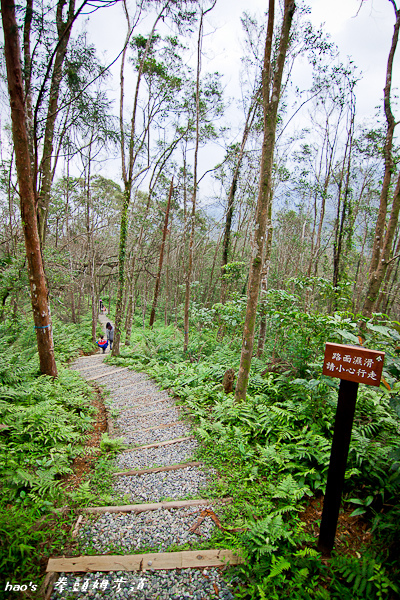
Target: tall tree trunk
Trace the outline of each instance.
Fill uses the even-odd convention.
[[[27,0],[26,4],[25,13],[23,37],[24,72],[24,87],[26,112],[28,135],[29,147],[31,159],[31,166],[33,169],[33,164],[32,160],[34,155],[33,148],[33,141],[32,137],[33,129],[33,121],[32,104],[31,85],[32,65],[31,58],[30,41],[33,13],[33,0]]]
[[[225,272],[224,269],[228,262],[230,246],[231,231],[234,208],[234,202],[241,164],[243,159],[245,147],[254,119],[256,112],[259,93],[257,93],[253,99],[249,107],[244,128],[241,145],[239,151],[236,161],[229,193],[227,207],[224,230],[224,236],[222,246],[221,277],[222,276],[220,303],[225,303],[227,287],[226,281],[223,277]]]
[[[133,31],[131,24],[127,7],[124,0],[124,7],[128,28],[124,50],[122,55],[120,77],[120,130],[121,138],[120,145],[121,151],[122,173],[124,184],[123,206],[121,212],[118,262],[118,280],[115,319],[115,329],[112,356],[118,356],[120,351],[121,335],[121,329],[123,318],[123,299],[125,287],[125,267],[128,226],[128,211],[131,199],[134,177],[134,169],[138,155],[134,150],[135,142],[136,120],[140,85],[144,67],[156,29],[158,23],[169,4],[169,0],[167,0],[158,14],[154,22],[141,58],[138,70],[132,114],[129,141],[128,159],[126,162],[125,145],[125,129],[123,117],[124,111],[124,70],[127,46]]]
[[[190,287],[192,274],[193,256],[193,251],[195,228],[196,205],[197,193],[197,180],[198,158],[200,131],[200,83],[201,55],[204,15],[211,10],[212,7],[205,11],[201,10],[197,49],[196,93],[196,136],[194,156],[194,168],[193,185],[192,204],[190,224],[189,252],[185,286],[184,321],[184,352],[187,352],[189,341],[189,317],[190,295]]]
[[[290,29],[295,8],[295,0],[285,0],[283,18],[280,36],[278,53],[274,71],[272,89],[270,95],[271,58],[273,38],[275,0],[269,0],[268,25],[265,47],[262,83],[264,114],[264,137],[262,149],[260,182],[257,206],[253,254],[250,268],[248,288],[248,299],[244,327],[241,358],[235,394],[235,401],[245,400],[253,351],[256,316],[262,269],[264,262],[265,239],[272,193],[272,173],[278,109],[281,90],[282,77],[289,40]]]
[[[77,323],[75,307],[74,287],[71,283],[70,293],[71,303],[71,317],[72,323],[76,324]]]
[[[165,326],[168,326],[168,318],[169,310],[168,312],[169,304],[169,286],[170,282],[169,278],[170,260],[171,238],[171,232],[168,238],[167,251],[166,261],[165,280],[165,301],[164,318],[164,322]],[[172,230],[172,219],[171,221],[170,229]]]
[[[391,211],[380,255],[380,260],[376,269],[370,274],[368,282],[367,292],[362,311],[364,317],[369,318],[371,315],[379,295],[380,288],[388,267],[393,259],[392,254],[392,250],[400,209],[400,172],[394,193]]]
[[[400,235],[397,240],[397,245],[395,240],[394,244],[397,246],[394,252],[395,256],[388,266],[385,277],[385,281],[384,286],[380,293],[376,308],[378,312],[382,309],[383,313],[386,311],[389,303],[389,298],[391,291],[393,287],[395,278],[394,277],[390,285],[390,280],[394,269],[399,265],[395,263],[397,256],[399,259],[400,249]]]
[[[393,136],[396,123],[391,108],[391,86],[394,56],[397,47],[400,24],[400,12],[397,8],[394,0],[390,0],[394,8],[396,18],[388,60],[386,74],[386,81],[384,91],[384,108],[387,126],[386,136],[384,148],[385,169],[380,196],[380,204],[376,226],[368,279],[366,295],[362,311],[363,316],[369,318],[372,313],[376,301],[378,297],[381,284],[385,275],[392,248],[392,244],[397,224],[400,198],[399,193],[400,180],[398,179],[394,195],[391,213],[385,234],[385,229],[389,192],[392,172],[394,165],[392,153]]]
[[[265,343],[267,322],[266,317],[266,311],[267,305],[265,297],[268,289],[268,279],[271,261],[272,241],[272,236],[273,232],[272,227],[272,202],[270,202],[268,221],[268,228],[266,246],[263,271],[261,277],[261,318],[257,349],[257,356],[259,358],[263,355]]]
[[[20,200],[22,223],[24,234],[29,276],[34,325],[36,332],[41,373],[56,377],[57,371],[54,354],[52,327],[46,282],[41,253],[37,224],[37,215],[31,166],[23,86],[20,47],[15,11],[14,0],[1,0],[2,17],[5,46],[5,53],[12,122],[12,127]]]
[[[89,281],[92,319],[91,329],[93,342],[96,342],[96,335],[98,312],[98,304],[96,290],[96,272],[95,255],[93,235],[92,208],[92,203],[90,186],[91,174],[91,151],[93,139],[93,131],[92,131],[89,144],[88,160],[86,172],[87,173],[86,182],[86,224],[87,236],[88,258]]]
[[[129,185],[125,187],[123,198],[123,204],[121,212],[120,227],[119,253],[118,256],[118,270],[117,293],[115,316],[115,330],[113,347],[112,352],[112,356],[118,356],[120,351],[121,329],[123,314],[123,300],[125,285],[125,269],[126,247],[128,231],[128,212],[131,196],[131,186]]]
[[[215,267],[218,254],[220,247],[222,233],[216,242],[214,254],[212,266],[210,274],[210,278],[208,286],[205,289],[203,297],[203,304],[207,307],[211,298],[212,302],[213,294],[216,286],[216,282],[213,286],[213,280]]]
[[[54,60],[54,66],[51,79],[49,94],[49,99],[43,144],[43,153],[40,166],[41,176],[41,184],[38,196],[38,212],[39,234],[42,246],[44,245],[45,239],[47,217],[50,201],[50,193],[53,176],[52,163],[55,124],[57,119],[59,94],[63,71],[63,66],[71,33],[72,25],[74,18],[75,0],[69,0],[68,13],[65,23],[63,20],[63,12],[66,4],[66,0],[58,0],[56,15],[56,20],[58,36],[58,40],[57,49]],[[33,123],[35,128],[37,123]],[[35,116],[37,118],[37,110]]]
[[[350,212],[348,206],[350,201],[349,196],[351,161],[352,143],[354,128],[354,112],[353,112],[347,139],[345,151],[338,189],[338,207],[335,231],[335,236],[333,252],[333,280],[334,298],[332,304],[333,310],[337,310],[338,288],[340,280],[340,263],[344,238],[345,232],[345,222]],[[345,187],[342,207],[341,200],[345,166],[346,161],[347,163]]]
[[[165,216],[165,220],[164,224],[163,235],[160,252],[159,262],[159,266],[155,286],[154,295],[151,313],[150,317],[149,326],[152,327],[154,323],[158,297],[163,261],[164,250],[168,227],[168,223],[170,207],[173,190],[173,179],[172,177],[169,193]]]

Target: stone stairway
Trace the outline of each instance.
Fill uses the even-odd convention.
[[[234,598],[222,576],[227,564],[237,564],[241,559],[230,550],[210,548],[199,550],[195,548],[201,540],[203,549],[219,524],[218,511],[226,500],[203,500],[200,493],[217,474],[194,459],[193,454],[197,447],[189,421],[167,392],[160,390],[146,375],[124,368],[109,366],[103,362],[106,355],[101,353],[88,357],[80,357],[70,368],[76,370],[88,381],[92,381],[108,391],[108,400],[113,416],[109,424],[110,437],[122,437],[129,450],[121,451],[116,460],[117,472],[113,474],[114,483],[110,493],[115,502],[109,507],[94,507],[83,510],[74,531],[83,555],[75,558],[49,558],[47,570],[52,592],[47,595],[52,600],[75,598],[80,600],[93,599],[179,600],[189,598],[197,600]],[[102,315],[101,320],[105,326],[107,318]],[[178,551],[184,544],[186,549]]]

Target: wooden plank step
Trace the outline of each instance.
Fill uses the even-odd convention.
[[[145,406],[151,406],[151,405],[159,403],[173,400],[171,397],[167,396],[167,397],[152,401],[148,402],[144,402],[137,404],[131,405],[127,405],[125,406],[129,409],[134,408],[139,408]]]
[[[138,475],[168,471],[172,471],[181,469],[186,468],[192,466],[200,466],[202,463],[198,461],[192,461],[185,463],[180,463],[175,465],[171,465],[146,469],[136,470],[132,470],[124,471],[113,473],[113,476]]]
[[[160,409],[159,409],[141,413],[143,414],[138,418],[145,418],[149,415],[153,415],[159,413],[165,412],[173,409],[177,409],[179,408],[175,405],[172,406]],[[122,411],[123,410],[125,416],[132,408],[133,407],[128,407],[130,408],[120,410]]]
[[[137,381],[124,386],[117,387],[116,386],[115,391],[121,391],[125,389],[127,389],[134,386],[139,387],[144,386],[146,383],[147,385],[152,381],[148,379],[144,381],[140,379],[140,380]],[[137,373],[133,371],[132,371],[132,373]]]
[[[91,365],[85,366],[82,365],[82,366],[76,369],[71,369],[74,371],[80,372],[80,373],[87,370],[92,371],[96,371],[103,368],[103,369],[106,367],[110,368],[110,366],[102,362],[100,362],[96,365],[89,366]]]
[[[86,379],[86,381],[96,380],[97,379],[120,372],[127,369],[126,367],[118,369],[117,369],[113,371],[109,372]]]
[[[132,381],[129,385],[117,387],[114,388],[115,393],[116,392],[125,392],[125,391],[130,389],[131,388],[137,388],[138,386],[138,382]]]
[[[73,558],[49,558],[46,572],[99,572],[122,571],[143,571],[151,569],[177,569],[199,567],[212,567],[223,566],[229,562],[230,566],[243,562],[242,558],[231,550],[223,549],[212,549],[208,550],[200,550],[165,553],[157,553],[126,555],[113,555],[81,556]]]
[[[191,439],[195,439],[195,436],[191,435],[192,436],[186,436],[180,437],[170,440],[165,441],[157,442],[151,444],[135,446],[135,447],[124,450],[123,452],[130,452],[145,449],[151,448],[155,448],[168,445],[177,443],[183,441],[189,440]]]
[[[130,434],[136,433],[145,432],[157,429],[162,429],[172,427],[178,425],[183,425],[187,424],[182,421],[175,421],[177,422],[173,422],[162,425],[153,426],[148,428],[144,428],[132,430],[126,429]]]
[[[179,508],[209,505],[217,503],[230,503],[233,498],[227,497],[228,498],[206,499],[169,501],[156,503],[139,504],[101,507],[89,507],[81,509],[83,513],[94,514],[114,513],[123,512],[144,512],[157,510],[161,508]]]

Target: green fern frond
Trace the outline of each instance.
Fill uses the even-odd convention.
[[[288,561],[283,557],[279,557],[279,559],[276,559],[273,555],[272,558],[272,567],[270,572],[267,578],[268,579],[275,577],[279,575],[284,571],[288,571],[291,567],[291,563]]]

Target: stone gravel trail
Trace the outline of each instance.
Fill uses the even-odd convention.
[[[120,471],[169,466],[193,461],[198,444],[192,435],[190,423],[183,418],[183,411],[166,391],[160,390],[146,374],[105,364],[104,359],[109,353],[109,348],[105,354],[100,353],[78,359],[69,367],[108,392],[107,397],[108,412],[113,415],[110,437],[121,437],[129,449],[120,452],[115,461],[115,468]],[[215,530],[215,523],[209,515],[202,516],[205,508],[218,511],[211,506],[192,506],[181,508],[165,508],[140,512],[114,512],[84,517],[78,532],[77,541],[82,554],[88,551],[92,554],[137,554],[145,551],[166,552],[183,545],[188,549],[211,538]],[[233,596],[217,568],[153,570],[148,566],[146,571],[138,572],[125,571],[92,573],[84,575],[73,573],[61,573],[54,587],[51,600],[66,600],[71,597],[81,600],[97,600],[105,598],[112,600],[182,600],[192,598],[197,600],[220,599],[231,600]],[[203,489],[218,475],[211,469],[206,470],[201,465],[154,473],[116,476],[111,494],[115,499],[124,497],[126,504],[135,504],[202,497]],[[187,439],[158,447],[142,448],[140,446],[183,438]],[[100,319],[104,326],[108,319],[101,314]],[[194,531],[190,531],[200,518],[201,523]]]

